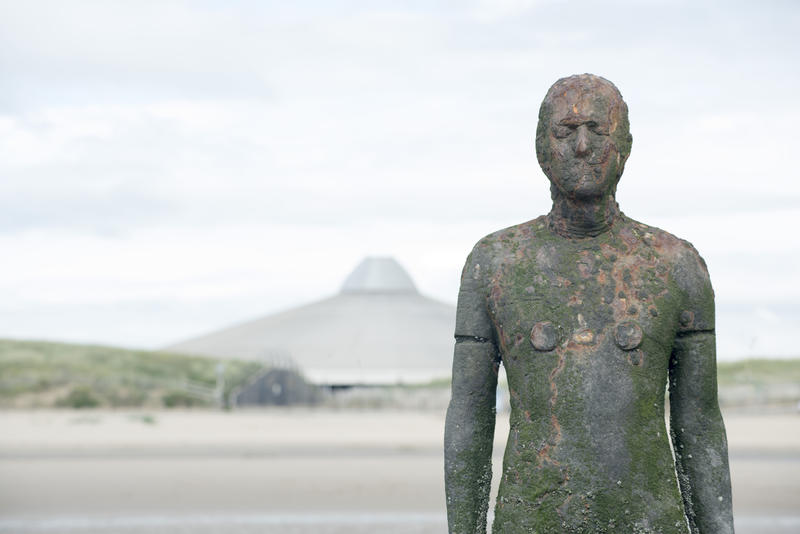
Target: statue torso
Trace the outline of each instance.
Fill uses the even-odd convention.
[[[682,330],[695,327],[695,312],[685,307],[685,293],[676,281],[681,275],[679,258],[690,246],[669,234],[621,216],[608,232],[592,238],[568,239],[553,233],[544,217],[491,235],[478,244],[483,249],[476,260],[494,340],[507,373],[511,399],[510,429],[496,511],[494,532],[577,532],[686,533],[687,529],[664,419],[664,398],[673,339]]]

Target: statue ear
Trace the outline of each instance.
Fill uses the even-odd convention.
[[[546,137],[546,130],[540,122],[537,131],[535,142],[535,149],[538,163],[546,175],[549,171],[550,164],[549,159],[550,159],[549,150],[549,141]]]
[[[628,158],[631,152],[632,146],[632,135],[629,131],[625,138],[626,144],[626,148],[622,161],[622,165],[624,165]]]

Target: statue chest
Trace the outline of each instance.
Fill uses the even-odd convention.
[[[592,250],[558,250],[541,247],[526,255],[501,264],[492,275],[488,289],[487,304],[501,352],[505,358],[532,357],[567,351],[575,353],[609,352],[635,363],[643,357],[642,350],[669,349],[675,332],[675,292],[670,290],[668,267],[655,255],[623,254],[613,247],[597,247]]]

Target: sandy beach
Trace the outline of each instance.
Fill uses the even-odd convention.
[[[442,446],[443,412],[349,411],[294,409],[230,412],[146,412],[99,411],[2,412],[0,416],[0,532],[94,532],[207,532],[276,533],[445,532]],[[729,438],[737,533],[800,533],[800,414],[725,414]],[[508,425],[500,414],[495,445],[495,470],[499,469]]]

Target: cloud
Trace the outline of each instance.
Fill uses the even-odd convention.
[[[800,9],[784,2],[753,5],[618,2],[611,4],[513,1],[500,3],[398,5],[390,2],[243,4],[167,2],[16,3],[0,5],[0,216],[0,246],[10,253],[0,285],[6,298],[3,335],[65,332],[57,316],[36,310],[73,308],[82,339],[157,345],[193,333],[187,324],[202,300],[221,309],[270,310],[335,290],[344,274],[367,252],[399,255],[425,292],[452,301],[465,253],[482,234],[540,215],[549,208],[548,186],[537,165],[532,144],[539,102],[557,77],[590,70],[617,83],[630,106],[634,145],[618,195],[625,213],[693,241],[709,263],[717,291],[722,325],[728,317],[746,317],[730,306],[769,310],[795,296],[789,267],[800,259],[792,232],[800,210],[800,181],[791,160],[800,108],[796,101],[800,78],[793,68],[800,43],[794,36]],[[139,322],[138,334],[121,325],[134,322],[132,311],[162,306],[157,323]],[[211,309],[197,325],[207,327],[215,315]],[[8,322],[12,309],[29,311]],[[219,313],[220,326],[235,315]],[[114,302],[121,303],[115,327]]]
[[[130,229],[142,224],[150,224],[166,218],[171,212],[170,202],[144,191],[127,190],[119,188],[108,191],[96,192],[80,192],[34,193],[29,191],[22,194],[0,196],[0,233],[14,233],[39,229],[47,229],[61,233],[66,232],[91,233],[113,235],[124,233]]]

